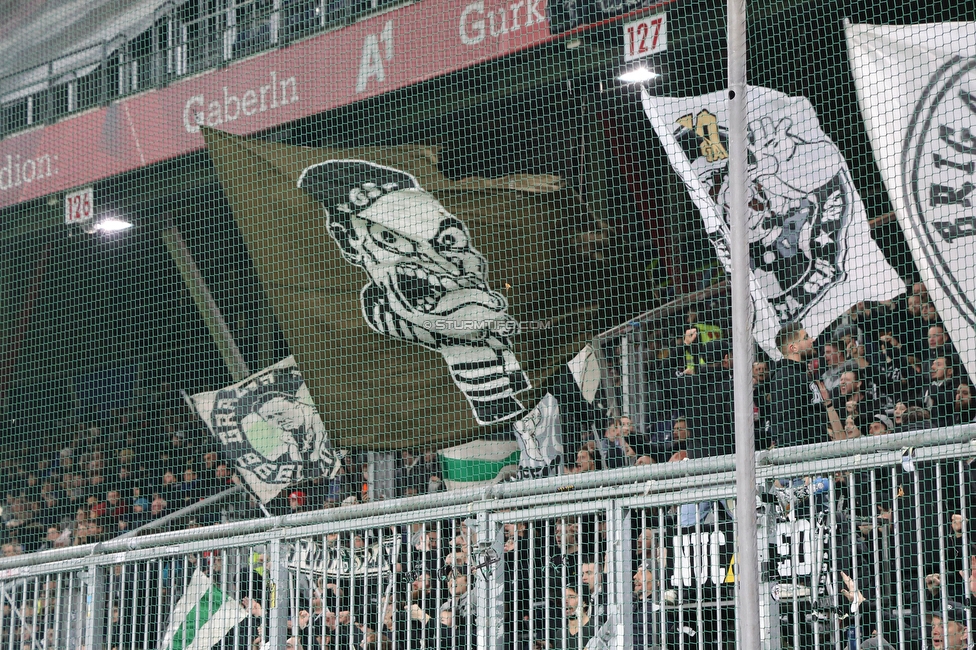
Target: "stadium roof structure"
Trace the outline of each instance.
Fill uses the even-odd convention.
[[[0,15],[9,16],[0,26],[0,97],[7,101],[35,91],[32,84],[40,84],[59,73],[72,71],[80,75],[95,68],[105,57],[103,45],[113,43],[120,35],[130,39],[149,28],[161,3],[157,0],[75,0],[67,2],[52,2],[44,0],[4,0],[0,5]]]

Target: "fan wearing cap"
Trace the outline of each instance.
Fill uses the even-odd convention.
[[[884,414],[876,414],[869,426],[869,435],[874,436],[883,435],[892,432],[894,429],[894,424],[888,416]]]
[[[955,601],[949,601],[945,607],[945,611],[938,611],[931,616],[931,639],[933,650],[965,650],[970,647],[968,640],[968,629],[966,619],[966,609],[964,605]],[[945,621],[942,620],[945,614]]]
[[[530,386],[510,347],[508,337],[517,332],[517,324],[507,313],[507,299],[486,284],[487,260],[474,248],[467,227],[449,212],[408,173],[361,160],[332,160],[305,168],[297,185],[324,206],[330,233],[346,261],[363,269],[371,278],[360,294],[362,313],[370,329],[393,338],[414,343],[442,352],[455,382],[465,394],[479,423],[488,424],[515,417],[524,409],[514,396]]]

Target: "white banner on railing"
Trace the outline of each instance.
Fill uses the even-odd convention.
[[[791,97],[770,88],[748,87],[749,124],[749,245],[752,274],[750,286],[755,312],[754,337],[773,359],[781,357],[774,343],[777,332],[788,323],[799,322],[814,338],[847,309],[862,300],[889,300],[904,291],[904,284],[871,237],[864,207],[853,184],[848,165],[835,144],[824,133],[812,104],[804,97]],[[727,93],[723,91],[697,96],[679,98],[651,96],[644,88],[642,95],[644,109],[667,153],[671,163],[686,184],[721,263],[729,270]]]
[[[333,577],[352,576],[375,578],[380,575],[391,575],[395,570],[398,543],[396,538],[390,537],[381,543],[374,543],[358,548],[351,548],[336,544],[322,544],[320,540],[299,539],[290,547],[287,563],[289,569],[302,573],[311,573]]]
[[[976,243],[976,109],[976,22],[893,26],[847,24],[846,29],[851,66],[861,110],[872,148],[897,216],[921,276],[970,376],[976,376]]]

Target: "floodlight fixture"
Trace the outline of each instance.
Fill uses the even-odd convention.
[[[628,69],[628,70],[618,76],[618,80],[628,83],[641,83],[653,80],[661,76],[660,74],[644,66],[640,66]]]
[[[107,235],[118,233],[132,228],[134,224],[122,218],[115,216],[108,216],[94,222],[90,228],[91,232],[98,232]]]

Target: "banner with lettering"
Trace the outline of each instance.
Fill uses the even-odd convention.
[[[120,96],[108,105],[82,111],[49,123],[39,120],[34,127],[0,139],[0,208],[65,190],[203,149],[200,125],[240,134],[254,134],[281,124],[337,108],[551,41],[546,0],[527,0],[515,3],[508,0],[425,0],[404,5],[252,57],[223,61],[227,64],[201,73],[194,71],[149,91]],[[60,7],[46,3],[52,15],[41,15],[36,22],[59,20]],[[107,29],[105,43],[129,43],[132,33],[116,39]],[[119,53],[98,48],[98,60],[111,59]],[[176,50],[193,52],[197,38]],[[13,74],[2,83],[15,85],[20,78]],[[87,11],[94,22],[105,12]],[[43,92],[36,101],[47,101]]]
[[[976,21],[914,25],[846,25],[849,56],[858,99],[875,158],[920,275],[970,376],[976,378],[976,265],[972,259],[976,248],[976,139]]]
[[[288,568],[301,574],[311,574],[334,577],[353,576],[364,578],[373,578],[392,575],[396,564],[400,537],[390,536],[381,542],[376,542],[356,548],[350,548],[340,543],[328,543],[323,545],[320,540],[299,539],[289,546],[287,561]]]
[[[871,236],[866,213],[841,152],[822,130],[817,114],[807,97],[791,97],[770,88],[748,87],[749,125],[749,245],[751,268],[750,288],[754,307],[754,338],[774,360],[781,356],[775,345],[776,334],[786,324],[798,322],[814,338],[847,309],[860,301],[891,300],[906,288]],[[728,211],[728,115],[725,91],[699,96],[678,98],[651,96],[645,88],[642,93],[644,109],[666,151],[672,165],[684,182],[703,219],[705,228],[721,262],[730,270]]]
[[[269,502],[287,486],[302,479],[320,477],[332,478],[339,470],[343,452],[333,452],[327,431],[316,409],[293,356],[288,358],[235,384],[216,391],[198,393],[191,397],[192,406],[222,446],[224,454],[234,462],[235,469],[255,495],[264,503]]]

